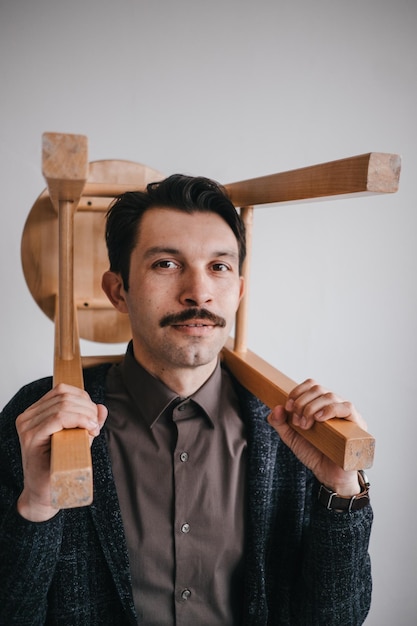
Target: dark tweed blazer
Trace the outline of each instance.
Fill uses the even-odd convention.
[[[248,435],[248,506],[245,590],[242,599],[244,625],[355,626],[362,624],[369,610],[371,595],[371,577],[368,545],[372,519],[371,506],[354,513],[334,513],[317,503],[317,487],[314,477],[294,456],[265,421],[268,410],[261,402],[236,383]],[[92,449],[94,472],[94,503],[88,507],[60,511],[53,519],[43,523],[32,523],[20,517],[16,510],[16,501],[22,489],[23,479],[19,444],[15,427],[15,417],[51,388],[51,378],[45,378],[24,387],[6,406],[0,416],[0,626],[55,624],[70,626],[138,624],[132,597],[128,558],[119,506],[104,433],[95,439]],[[84,372],[86,388],[95,402],[104,402],[106,373],[109,365],[89,369]]]

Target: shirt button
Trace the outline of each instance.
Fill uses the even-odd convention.
[[[181,527],[181,532],[185,534],[187,534],[190,530],[190,525],[188,523],[184,523]]]
[[[187,600],[189,599],[191,595],[191,591],[188,589],[184,589],[181,594],[181,598],[186,601]]]
[[[183,411],[187,408],[188,404],[189,403],[186,403],[179,405],[178,408],[179,411]]]
[[[188,453],[186,452],[182,452],[180,455],[180,460],[185,463],[186,462],[188,461],[189,457]]]

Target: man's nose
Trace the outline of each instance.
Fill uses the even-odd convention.
[[[201,306],[209,303],[213,300],[213,296],[211,288],[211,282],[208,276],[203,271],[196,269],[190,269],[184,273],[182,289],[180,298],[182,303],[188,306]]]

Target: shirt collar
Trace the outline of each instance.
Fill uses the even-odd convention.
[[[179,396],[161,381],[152,375],[135,360],[132,343],[130,341],[124,359],[121,364],[122,374],[126,387],[140,414],[151,429],[161,415],[172,405],[172,408],[186,399]],[[201,408],[213,426],[218,419],[220,406],[222,373],[219,359],[215,369],[207,381],[193,394],[187,399],[191,400]]]

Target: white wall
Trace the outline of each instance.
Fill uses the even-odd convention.
[[[226,182],[372,151],[397,152],[403,156],[401,190],[395,195],[260,209],[255,217],[255,242],[251,315],[250,347],[296,380],[311,376],[355,402],[377,439],[376,461],[370,473],[376,519],[371,547],[374,570],[374,600],[367,626],[410,626],[416,623],[417,599],[415,591],[416,549],[415,446],[416,434],[416,253],[415,172],[417,160],[416,104],[417,5],[414,0],[258,0],[152,0],[2,0],[0,7],[0,146],[2,201],[0,216],[1,294],[1,406],[23,383],[51,372],[53,326],[31,299],[20,266],[20,239],[26,216],[45,185],[40,170],[41,135],[45,131],[82,133],[89,136],[90,160],[119,158],[142,162],[168,173],[204,174]]]

